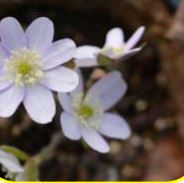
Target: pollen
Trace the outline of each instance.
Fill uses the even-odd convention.
[[[114,47],[113,50],[116,54],[121,54],[123,52],[123,48],[121,47]]]
[[[92,116],[93,114],[93,110],[90,106],[86,105],[81,105],[78,111],[79,115],[80,116],[84,118],[88,118]]]
[[[24,62],[21,63],[20,61],[17,65],[17,72],[20,74],[24,75],[29,74],[32,69],[32,65],[28,63]]]
[[[14,81],[14,83],[18,85],[33,84],[43,77],[43,72],[41,68],[41,60],[39,55],[37,52],[23,48],[23,49],[16,51],[12,51],[12,52],[8,60],[6,60],[6,65],[5,63],[4,70],[6,79],[9,79]]]

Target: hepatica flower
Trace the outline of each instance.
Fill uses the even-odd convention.
[[[125,43],[123,30],[120,28],[114,28],[108,31],[106,35],[105,45],[101,48],[95,46],[87,45],[82,46],[78,47],[76,53],[75,57],[76,59],[76,63],[78,67],[87,67],[99,65],[97,59],[99,54],[101,54],[115,60],[120,59],[124,59],[135,54],[140,51],[143,47],[134,48],[134,47],[138,42],[142,36],[144,32],[145,28],[141,25],[135,32],[127,42],[126,41]]]
[[[90,147],[102,153],[105,153],[109,151],[109,147],[107,142],[101,135],[117,139],[126,139],[130,136],[131,132],[126,120],[121,117],[117,114],[114,114],[106,111],[115,105],[125,93],[127,87],[119,72],[114,71],[98,81],[89,89],[86,95],[84,94],[83,83],[82,79],[80,79],[79,85],[74,91],[69,94],[59,94],[59,99],[62,106],[64,110],[61,115],[60,120],[63,132],[66,137],[72,140],[78,140],[82,138]]]
[[[23,102],[25,108],[33,120],[39,123],[46,123],[52,121],[56,109],[53,95],[51,91],[68,92],[74,89],[78,83],[78,77],[75,72],[61,65],[62,64],[68,61],[74,56],[75,46],[74,42],[69,39],[65,39],[54,42],[53,41],[54,30],[53,23],[47,18],[42,17],[35,20],[24,32],[18,21],[15,18],[9,17],[3,19],[0,23],[0,37],[1,41],[0,46],[0,117],[9,117],[14,113],[21,102]]]

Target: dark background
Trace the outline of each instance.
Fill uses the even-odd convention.
[[[103,46],[106,32],[111,28],[117,26],[123,28],[127,40],[137,28],[142,25],[146,25],[146,31],[142,40],[146,45],[140,53],[121,63],[118,68],[122,73],[129,86],[127,94],[114,109],[127,119],[132,129],[133,133],[130,139],[124,142],[120,141],[110,140],[111,151],[108,155],[100,154],[83,146],[81,142],[75,142],[62,137],[60,142],[56,150],[54,157],[42,163],[40,167],[40,180],[63,180],[70,181],[77,180],[79,181],[86,180],[172,180],[184,176],[184,159],[183,152],[184,130],[184,111],[183,107],[184,101],[184,64],[183,45],[184,35],[183,18],[181,14],[184,2],[175,0],[66,0],[9,0],[0,0],[0,18],[11,16],[16,17],[21,23],[25,27],[36,18],[42,16],[48,17],[54,22],[55,28],[55,40],[67,37],[74,39],[77,45],[89,44]],[[58,104],[58,113],[53,122],[47,125],[40,125],[31,121],[21,106],[14,116],[8,119],[0,119],[0,143],[12,145],[21,149],[31,155],[37,154],[41,149],[49,144],[52,136],[60,130],[59,119],[59,114],[61,110]],[[83,69],[86,79],[92,74],[96,77],[105,71],[105,68],[90,69]]]

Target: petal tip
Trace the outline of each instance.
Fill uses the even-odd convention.
[[[50,119],[43,119],[45,118],[41,119],[40,118],[38,119],[33,119],[33,117],[31,117],[34,122],[41,124],[46,124],[51,123],[54,117],[55,116],[51,117]]]
[[[118,27],[114,27],[110,29],[110,31],[114,30],[115,31],[122,31],[122,28]]]
[[[50,18],[41,16],[41,17],[36,18],[34,21],[40,20],[45,21],[49,21],[53,23],[51,19]]]
[[[10,17],[12,16],[8,17],[3,17],[5,18],[1,19],[1,22],[8,21],[19,21],[14,17]]]
[[[105,153],[104,154],[109,152],[110,151],[110,147],[108,146],[102,150],[98,151],[101,153]]]
[[[144,27],[146,26],[141,26],[140,25],[139,30],[141,33],[142,35],[144,33],[146,28]]]
[[[70,92],[74,90],[75,90],[79,83],[79,77],[77,73],[73,71],[73,78],[72,76],[73,80],[72,78],[72,83],[69,91],[67,92]]]

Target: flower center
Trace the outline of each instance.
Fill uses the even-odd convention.
[[[81,105],[79,108],[78,112],[79,116],[80,116],[86,119],[87,118],[91,117],[92,116],[94,112],[92,108],[88,105]]]
[[[4,67],[5,78],[8,79],[13,80],[15,84],[19,85],[32,84],[36,82],[41,78],[43,77],[43,72],[41,68],[40,56],[39,55],[37,52],[23,48],[23,49],[16,51],[12,51],[11,55],[7,61]]]
[[[97,101],[92,98],[88,98],[88,100],[84,102],[84,95],[83,93],[79,93],[75,95],[72,100],[73,100],[72,104],[75,110],[75,117],[81,124],[87,128],[98,129],[100,126],[102,113],[103,113],[102,109]]]
[[[20,61],[18,64],[17,62],[17,68],[16,68],[18,73],[24,75],[24,76],[28,74],[29,74],[32,69],[32,68],[31,64],[24,62],[21,63]]]
[[[123,47],[113,47],[112,50],[113,50],[115,54],[121,54],[123,51],[124,50]]]
[[[113,52],[113,53],[118,54],[123,54],[121,53],[125,50],[124,49],[123,47],[105,47],[102,49],[102,53],[105,52],[108,54],[109,52],[109,54]]]

